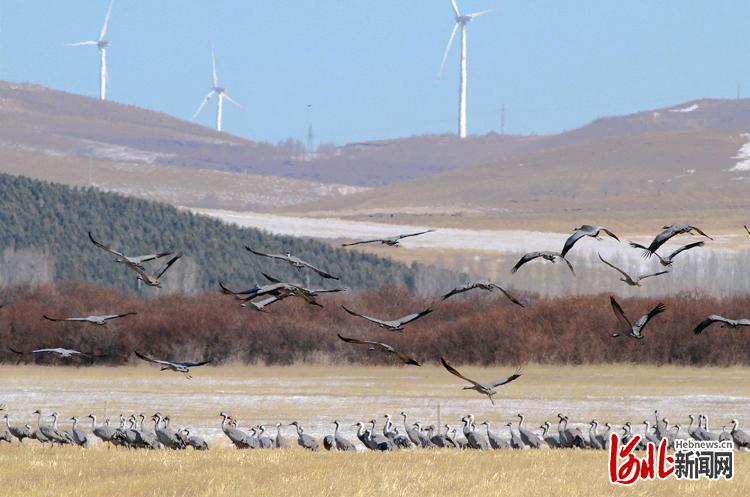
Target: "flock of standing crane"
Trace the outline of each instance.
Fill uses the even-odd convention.
[[[408,423],[406,413],[402,412],[404,433],[400,433],[387,413],[381,435],[375,432],[376,420],[355,423],[357,437],[366,448],[373,450],[391,450],[414,447],[428,448],[445,447],[478,449],[565,448],[572,447],[602,449],[607,447],[609,434],[615,428],[607,422],[607,432],[599,433],[597,420],[591,420],[587,435],[580,428],[568,427],[568,417],[558,413],[557,437],[552,433],[549,421],[540,426],[540,436],[522,426],[525,418],[520,414],[515,432],[512,422],[507,423],[508,439],[493,433],[487,420],[479,425],[485,427],[486,436],[479,431],[471,414],[462,418],[462,437],[448,425],[439,427]],[[189,429],[170,429],[169,418],[157,412],[151,418],[154,424],[153,431],[146,429],[144,414],[121,417],[119,428],[111,427],[109,419],[97,427],[95,415],[91,414],[91,434],[106,443],[131,448],[208,449],[204,439],[190,434]],[[340,292],[346,289],[310,289],[298,284],[283,282],[263,273],[270,283],[265,285],[255,285],[247,290],[234,291],[221,284],[222,292],[240,300],[242,306],[265,312],[267,307],[288,297],[301,297],[309,304],[323,307],[316,299],[322,293]],[[694,234],[713,239],[697,227],[685,224],[666,225],[648,246],[630,243],[632,247],[643,251],[644,257],[656,256],[660,264],[668,269],[649,274],[632,276],[599,256],[602,262],[622,275],[621,281],[631,286],[639,286],[644,279],[667,274],[676,257],[684,251],[703,246],[705,242],[699,241],[681,247],[667,256],[656,253],[669,239],[682,234]],[[26,438],[54,445],[73,444],[86,447],[93,439],[78,427],[79,418],[71,417],[72,427],[69,431],[58,429],[58,412],[51,413],[52,424],[42,424],[42,413],[37,410],[37,429],[13,427],[5,413],[7,431],[0,433],[0,440],[10,441],[13,436],[21,442]],[[89,233],[90,240],[96,247],[116,256],[115,261],[136,273],[136,277],[148,286],[161,287],[163,275],[183,254],[163,251],[140,256],[129,256],[99,242]],[[281,433],[282,423],[277,424],[274,438],[263,425],[253,426],[248,433],[238,429],[238,420],[222,412],[221,430],[237,448],[282,448],[290,446]],[[538,258],[552,262],[563,261],[575,276],[575,270],[566,256],[578,241],[585,237],[599,239],[602,232],[619,242],[617,235],[604,226],[581,225],[569,236],[560,252],[530,252],[522,256],[511,270],[514,274],[524,265]],[[665,311],[665,306],[660,303],[633,322],[627,317],[615,298],[611,296],[610,304],[619,326],[610,336],[644,339],[643,331],[651,319]],[[737,447],[750,448],[750,437],[738,428],[738,420],[732,420],[732,430],[719,433],[709,432],[706,416],[699,415],[697,427],[693,428],[694,418],[691,414],[686,436],[700,440],[732,439]],[[448,372],[469,383],[463,390],[473,390],[488,397],[493,406],[497,388],[521,377],[520,369],[503,378],[485,383],[468,378],[440,356],[441,363]],[[389,332],[404,332],[405,326],[432,313],[431,307],[396,319],[383,319],[365,315],[342,306],[346,313],[369,322]],[[678,424],[670,432],[668,420],[656,414],[653,427],[646,419],[643,439],[647,441],[673,440],[684,437]],[[156,359],[138,351],[133,351],[140,359],[159,365],[161,369],[182,373],[190,380],[190,369],[210,363],[211,359],[196,361]],[[384,342],[339,336],[342,341],[391,354],[406,365],[421,366],[416,359]],[[491,292],[497,288],[510,302],[522,308],[524,304],[498,283],[477,281],[459,286],[444,294],[441,300],[476,289]],[[286,262],[296,268],[312,270],[323,278],[335,280],[339,278],[291,254],[268,254],[246,246],[253,255]],[[134,312],[120,312],[115,314],[57,318],[43,315],[49,321],[80,322],[104,326],[109,321],[130,316]],[[340,432],[340,422],[336,419],[334,433],[322,440],[324,448],[331,450],[357,450]],[[750,325],[749,319],[730,319],[711,314],[693,330],[698,335],[715,322],[730,328]],[[39,353],[55,353],[63,357],[79,356],[102,357],[97,354],[58,347],[35,349],[29,352],[12,349],[16,354]],[[295,427],[298,444],[305,449],[319,450],[319,442],[305,432],[298,420],[287,425]],[[426,234],[434,230],[342,244],[346,246],[373,243],[395,246],[404,238]],[[158,271],[148,271],[144,263],[172,256]],[[631,423],[622,424],[622,437],[626,440],[633,436]]]

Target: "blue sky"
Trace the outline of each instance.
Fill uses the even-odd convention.
[[[455,131],[457,116],[458,45],[454,44],[441,79],[436,74],[454,20],[449,0],[222,0],[115,0],[108,38],[112,44],[108,54],[111,99],[189,119],[210,87],[210,43],[216,44],[220,82],[245,109],[226,104],[224,130],[243,137],[275,142],[291,135],[304,141],[309,121],[313,124],[316,142],[343,142]],[[600,116],[625,113],[705,97],[734,98],[738,81],[750,97],[750,44],[746,34],[750,16],[750,1],[677,0],[581,1],[549,0],[458,0],[463,13],[492,8],[496,11],[473,22],[469,30],[469,133],[480,134],[500,128],[500,106],[506,105],[506,133],[539,134],[574,128]],[[92,96],[97,94],[98,56],[94,47],[62,48],[62,43],[95,38],[103,21],[108,0],[0,0],[0,79],[34,83]],[[213,105],[197,119],[201,124],[213,125]]]

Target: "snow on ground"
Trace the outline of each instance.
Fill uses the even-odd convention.
[[[750,170],[750,141],[744,144],[739,150],[736,156],[731,158],[736,159],[739,161],[728,171],[746,171]],[[745,133],[740,136],[745,138],[750,139],[750,133]]]
[[[698,104],[693,104],[687,107],[674,109],[670,109],[669,112],[676,113],[687,113],[692,112],[698,109],[699,108]]]

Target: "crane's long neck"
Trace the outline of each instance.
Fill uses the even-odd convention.
[[[41,412],[37,413],[37,424],[39,429],[41,428]]]
[[[732,429],[731,431],[733,432],[737,430],[739,425],[738,426],[738,421],[735,419],[733,419],[732,422]],[[6,421],[7,423],[7,419],[6,417]]]
[[[386,418],[386,422],[384,426],[384,433],[387,432],[391,431],[392,424],[390,415],[387,415]]]
[[[78,419],[73,419],[72,430],[76,430],[77,425],[78,423]]]
[[[92,430],[93,432],[96,428],[96,416],[92,416],[91,418],[92,426]]]
[[[404,425],[405,431],[406,429],[408,433],[409,428],[407,422],[407,416],[408,415],[404,414],[403,415]]]
[[[58,420],[58,416],[53,414],[52,416],[53,420],[53,429],[55,430],[59,429],[57,427]]]
[[[9,418],[6,414],[6,416],[4,416],[5,420],[5,423],[8,429],[12,428],[11,427],[9,422]]]
[[[704,428],[707,432],[709,430],[707,422],[707,416],[703,416]]]
[[[335,428],[334,433],[334,437],[338,436],[339,426],[339,425],[338,421],[335,421],[334,424]]]
[[[518,417],[520,418],[519,423],[519,431],[523,428],[524,418],[523,414]]]

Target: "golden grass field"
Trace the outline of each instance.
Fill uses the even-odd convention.
[[[272,495],[345,496],[478,495],[549,496],[661,495],[746,496],[750,483],[750,455],[737,453],[734,481],[682,483],[675,481],[641,483],[626,489],[608,484],[606,452],[556,450],[479,453],[444,450],[381,454],[360,452],[356,454],[308,453],[298,449],[283,451],[238,451],[230,447],[219,429],[218,411],[226,410],[238,418],[242,427],[300,420],[308,432],[318,437],[332,433],[331,421],[337,417],[345,424],[344,435],[354,440],[351,423],[376,417],[382,427],[382,413],[406,410],[412,419],[435,424],[439,405],[441,422],[459,426],[458,418],[471,411],[479,421],[491,420],[495,432],[506,438],[504,427],[519,411],[526,414],[531,428],[563,411],[576,423],[585,423],[593,417],[619,425],[630,419],[637,434],[642,431],[641,421],[652,418],[656,407],[674,423],[687,424],[687,413],[708,413],[712,430],[718,430],[733,417],[750,424],[750,385],[746,382],[750,368],[639,367],[628,365],[590,366],[556,366],[526,365],[523,378],[502,388],[495,407],[476,393],[460,391],[461,382],[434,365],[420,368],[300,365],[291,367],[236,366],[196,368],[194,380],[146,366],[74,368],[13,366],[0,367],[0,402],[5,402],[13,423],[35,423],[31,412],[39,407],[45,414],[57,409],[65,420],[74,414],[81,418],[91,412],[116,418],[119,413],[160,411],[171,416],[176,426],[188,426],[207,439],[212,449],[207,452],[127,451],[98,445],[90,449],[40,447],[34,442],[24,441],[25,448],[0,443],[0,496],[197,496]],[[483,380],[505,375],[511,367],[461,367],[464,373]],[[293,432],[289,428],[283,433],[293,442]]]
[[[577,450],[509,451],[484,452],[440,450],[391,453],[310,453],[300,449],[265,451],[238,451],[230,449],[216,449],[205,452],[135,452],[125,449],[33,448],[1,447],[0,452],[2,495],[31,497],[88,496],[94,497],[241,496],[340,496],[345,497],[398,496],[545,496],[601,497],[606,496],[660,496],[745,497],[750,486],[750,455],[744,453],[735,455],[735,478],[731,481],[679,482],[675,480],[641,482],[627,488],[610,485],[607,474],[607,453]]]

